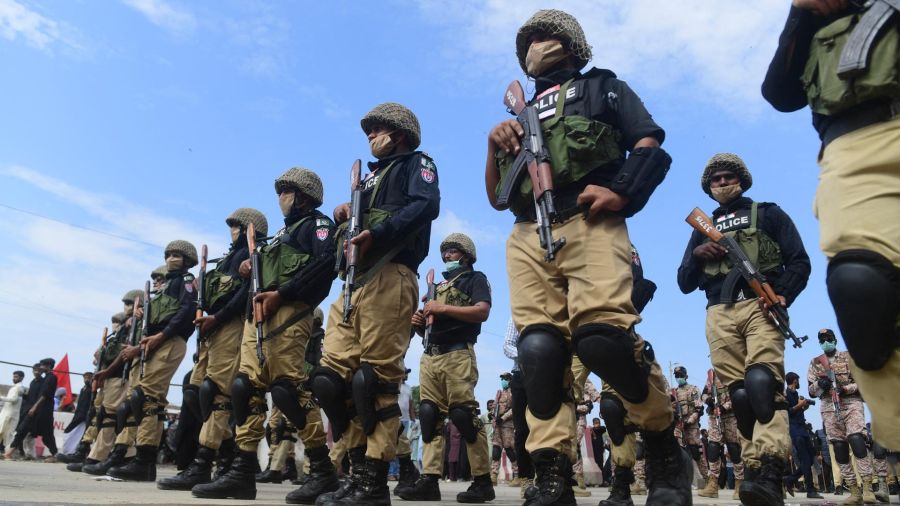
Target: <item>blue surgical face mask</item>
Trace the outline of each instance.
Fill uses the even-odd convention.
[[[501,388],[505,390],[506,389],[508,388],[509,384],[508,380],[507,380],[504,379],[500,381]]]
[[[679,386],[683,386],[686,385],[687,381],[686,378],[684,378],[678,377],[680,378],[676,378],[676,380]]]
[[[449,261],[445,262],[445,268],[447,272],[450,272],[457,269],[462,266],[461,265],[458,259],[453,261]]]
[[[822,349],[825,353],[833,353],[836,349],[836,343],[832,341],[825,341],[821,343],[820,344],[820,345]]]

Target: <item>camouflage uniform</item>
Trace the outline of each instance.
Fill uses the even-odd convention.
[[[586,426],[586,415],[590,412],[593,403],[599,402],[600,398],[600,392],[588,378],[583,382],[583,392],[581,396],[582,402],[576,406],[577,421],[576,438],[574,443],[577,453],[577,458],[573,466],[573,471],[578,479],[583,479],[583,456],[580,450],[583,439]]]
[[[500,467],[501,455],[502,450],[506,450],[508,458],[513,468],[513,475],[517,476],[517,471],[515,467],[516,456],[515,454],[514,427],[512,415],[512,396],[509,388],[497,390],[495,401],[498,418],[495,422],[496,426],[492,436],[493,453],[492,454],[491,473],[492,477],[498,475]]]
[[[682,416],[682,423],[676,427],[676,437],[678,437],[678,428],[681,433],[680,442],[689,449],[692,457],[697,463],[703,476],[707,476],[707,465],[701,451],[702,445],[700,437],[700,416],[703,410],[700,392],[695,385],[685,384],[674,389],[677,404],[676,413],[679,409]]]
[[[739,452],[741,443],[736,418],[732,410],[732,406],[729,391],[716,375],[715,380],[715,387],[718,395],[719,423],[717,423],[712,406],[707,408],[709,418],[708,439],[710,443],[718,443],[723,449],[726,445],[729,449],[734,448]],[[709,480],[717,481],[721,471],[721,459],[717,458],[709,461]],[[729,455],[734,463],[734,475],[736,480],[743,480],[744,474],[744,461],[734,462],[738,455],[733,455],[730,451]],[[711,385],[706,383],[702,398],[705,403],[711,395]]]

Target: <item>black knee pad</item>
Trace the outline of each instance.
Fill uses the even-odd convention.
[[[742,450],[740,443],[726,443],[727,450],[733,464],[740,464],[742,461],[742,456],[741,458]]]
[[[530,325],[523,330],[519,338],[518,347],[518,363],[523,375],[523,380],[528,400],[528,406],[534,416],[542,420],[549,420],[555,416],[562,404],[570,395],[563,387],[566,373],[571,366],[571,353],[563,335],[554,327],[547,325]]]
[[[138,426],[142,421],[145,413],[144,406],[146,398],[141,387],[137,386],[133,390],[129,400],[131,414]]]
[[[302,430],[306,424],[307,410],[301,405],[296,385],[290,381],[283,379],[279,379],[272,383],[270,390],[273,402],[282,412],[287,420],[291,422],[298,430]]]
[[[198,385],[186,384],[183,387],[183,405],[188,408],[193,416],[197,419],[202,420],[201,413],[199,395],[199,389]]]
[[[652,346],[646,342],[642,357],[636,362],[634,355],[635,336],[632,332],[606,324],[589,324],[579,327],[573,334],[576,351],[581,361],[593,372],[602,378],[624,399],[632,403],[643,403],[649,394],[648,378],[651,364],[655,358]]]
[[[492,460],[496,461],[500,460],[502,453],[502,449],[500,446],[494,445],[492,447]]]
[[[840,464],[850,464],[850,450],[848,442],[843,440],[833,440],[831,441],[835,456],[836,461]]]
[[[454,405],[449,407],[449,418],[457,428],[461,435],[463,440],[470,444],[475,443],[477,439],[477,434],[481,427],[480,421],[467,406]],[[476,419],[478,421],[476,427]]]
[[[872,450],[874,459],[882,460],[886,458],[888,453],[886,449],[882,446],[876,442],[873,442]]]
[[[431,443],[437,434],[443,418],[439,408],[434,402],[429,399],[420,401],[418,415],[422,438],[425,443]]]
[[[738,428],[742,436],[746,439],[751,440],[756,419],[748,394],[743,381],[739,381],[729,385],[729,392],[732,403],[732,407],[735,415]]]
[[[349,424],[350,418],[347,407],[347,401],[350,396],[350,390],[348,385],[338,373],[328,367],[318,367],[312,372],[310,380],[310,387],[320,406],[326,413],[331,427],[334,440],[338,442]]]
[[[626,436],[625,419],[626,410],[620,399],[613,395],[601,394],[599,406],[600,414],[604,421],[611,441],[616,446],[622,445]]]
[[[702,455],[702,453],[701,449],[699,445],[688,445],[692,457],[694,461],[699,461]]]
[[[826,282],[830,298],[849,353],[860,368],[870,371],[881,369],[888,360],[892,352],[900,343],[900,331],[897,327],[897,316],[900,311],[900,270],[881,254],[865,250],[847,250],[839,253],[832,258],[827,269]]]
[[[752,410],[757,421],[764,424],[769,423],[772,419],[778,406],[775,401],[775,397],[780,388],[779,383],[770,369],[764,365],[760,364],[753,364],[747,370],[745,374],[744,383]]]
[[[255,390],[250,381],[248,375],[239,372],[232,384],[231,389],[232,409],[236,425],[243,425],[246,421],[250,413],[250,399]]]
[[[214,406],[215,398],[220,392],[220,390],[216,384],[208,377],[203,379],[199,388],[199,410],[200,420],[206,422],[211,414]]]
[[[635,459],[638,460],[644,460],[645,450],[643,442],[644,441],[636,441],[635,444]]]
[[[131,411],[130,403],[126,400],[124,401],[117,407],[115,417],[116,415],[116,421],[115,430],[116,434],[121,433],[124,429]]]
[[[707,457],[710,462],[718,461],[721,456],[722,445],[717,442],[709,442],[707,449]]]
[[[868,456],[868,450],[865,436],[859,433],[856,433],[848,435],[847,440],[854,455],[857,459],[862,459]]]
[[[381,409],[376,409],[376,399],[379,394],[399,395],[399,385],[395,383],[380,382],[372,364],[363,362],[354,374],[352,381],[352,398],[364,432],[367,436],[374,433],[377,423],[400,416],[401,412],[398,404],[393,404]]]

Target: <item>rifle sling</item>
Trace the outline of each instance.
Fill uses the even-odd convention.
[[[406,239],[399,242],[385,254],[370,268],[358,276],[353,285],[353,290],[361,288],[373,278],[387,263],[391,262],[396,255],[410,244],[421,230],[429,223],[427,222],[420,225],[408,235]]]
[[[879,34],[887,24],[888,20],[900,11],[900,0],[875,0],[861,17],[851,33],[841,53],[838,69],[838,76],[842,79],[848,79],[865,71],[868,65],[868,58],[872,45]]]
[[[314,308],[311,306],[294,314],[280,325],[269,331],[267,335],[262,339],[265,341],[276,337],[289,327],[295,324],[313,312]]]

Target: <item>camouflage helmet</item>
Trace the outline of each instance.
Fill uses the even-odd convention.
[[[679,365],[674,368],[673,375],[677,377],[681,376],[682,375],[686,378],[688,377],[687,370],[684,366],[680,365]]]
[[[704,192],[711,196],[710,183],[709,178],[716,170],[729,170],[733,172],[738,176],[742,190],[747,191],[752,185],[752,177],[745,163],[738,155],[731,153],[719,153],[712,156],[707,163],[701,178],[701,185]]]
[[[313,313],[313,317],[314,321],[316,320],[321,323],[324,322],[324,315],[323,311],[320,307],[316,307]]]
[[[310,170],[300,167],[295,167],[288,170],[275,180],[275,192],[280,194],[285,188],[294,188],[316,201],[316,208],[323,203],[323,185],[321,180],[317,174]]]
[[[398,103],[392,102],[388,102],[377,105],[361,119],[360,123],[363,131],[368,134],[375,125],[381,124],[401,131],[406,134],[410,149],[415,150],[420,145],[421,139],[421,135],[419,121],[413,112],[406,107]]]
[[[224,221],[229,227],[238,226],[245,227],[251,222],[254,226],[255,232],[264,236],[268,236],[268,225],[266,217],[258,210],[251,208],[238,208]]]
[[[152,271],[150,276],[152,280],[155,277],[160,276],[165,277],[168,271],[167,265],[163,264]]]
[[[163,254],[167,257],[170,252],[180,253],[184,258],[184,269],[190,269],[198,264],[198,258],[197,251],[194,245],[187,241],[183,240],[174,240],[167,245]]]
[[[128,291],[121,299],[123,303],[132,304],[136,298],[142,298],[144,292],[140,289],[134,289]]]
[[[127,319],[127,317],[124,312],[119,312],[111,316],[111,323],[116,324],[124,324]]]
[[[476,249],[474,243],[471,238],[464,234],[460,233],[451,233],[441,242],[439,250],[442,254],[447,249],[453,247],[472,257],[472,264],[477,260]]]
[[[560,39],[567,51],[576,58],[576,67],[581,70],[592,58],[591,46],[587,42],[586,37],[580,24],[573,16],[561,10],[551,9],[538,11],[521,26],[516,37],[516,52],[521,69],[527,74],[526,57],[530,46],[529,39],[531,35],[537,32],[541,32]]]

